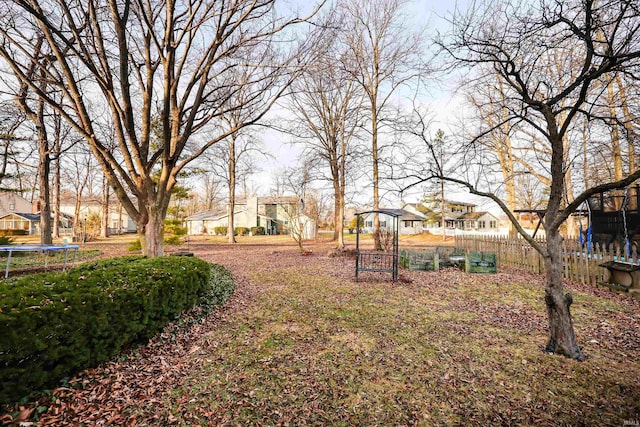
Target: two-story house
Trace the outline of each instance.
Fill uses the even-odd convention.
[[[451,230],[478,231],[480,232],[493,231],[497,231],[499,226],[499,219],[489,212],[485,211],[476,211],[477,205],[472,203],[449,200],[444,199],[444,206],[439,198],[431,198],[417,203],[405,205],[405,209],[416,210],[423,213],[426,217],[425,224],[426,229],[440,229],[442,225],[442,214],[444,210],[445,229]]]
[[[308,238],[314,234],[315,222],[299,211],[298,206],[300,200],[296,197],[249,197],[237,199],[234,209],[234,227],[244,227],[250,229],[254,227],[263,227],[266,234],[272,235],[279,234],[289,234],[291,230],[291,221],[297,221],[303,223],[305,230],[303,234]],[[229,213],[227,207],[220,209],[216,209],[199,212],[190,216],[185,219],[189,234],[214,234],[215,227],[228,227],[229,221]]]

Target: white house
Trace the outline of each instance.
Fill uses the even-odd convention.
[[[494,233],[499,231],[499,219],[489,212],[485,211],[476,211],[477,206],[473,203],[445,200],[443,206],[439,199],[434,198],[426,201],[407,205],[416,210],[420,209],[428,212],[426,222],[425,220],[427,230],[441,234],[442,211],[444,210],[444,216],[447,234],[453,234],[458,231],[473,232],[487,232]]]
[[[109,201],[108,216],[108,226],[110,234],[116,234],[131,233],[136,231],[136,225],[115,197],[111,197]],[[79,201],[78,220],[80,224],[86,219],[94,215],[102,217],[103,213],[103,205],[101,197],[82,197]],[[73,218],[76,214],[76,207],[77,199],[73,194],[66,192],[61,195],[60,208],[61,213],[65,214]]]
[[[235,204],[234,213],[234,227],[244,227],[250,229],[254,227],[263,227],[266,234],[289,234],[291,230],[291,221],[297,220],[299,227],[301,223],[304,229],[303,235],[305,239],[314,237],[316,225],[314,220],[301,213],[297,213],[299,200],[295,197],[248,197],[238,199]],[[215,227],[228,227],[229,221],[229,214],[226,208],[199,212],[190,216],[185,219],[189,234],[214,234]]]
[[[379,218],[381,230],[393,231],[393,224],[394,218],[398,218],[399,224],[399,234],[406,235],[422,233],[423,227],[423,221],[425,220],[425,216],[418,212],[413,212],[403,209],[395,209],[383,208],[380,209]],[[368,213],[363,216],[364,226],[363,231],[369,233],[373,232],[374,213]]]

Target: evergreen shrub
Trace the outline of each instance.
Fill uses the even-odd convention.
[[[3,236],[19,236],[28,235],[28,230],[18,229],[7,229],[3,230],[0,230],[0,235]]]
[[[195,305],[204,305],[200,310],[211,310],[221,304],[234,290],[231,274],[222,268],[193,257],[169,257],[147,258],[140,256],[128,256],[87,263],[67,271],[31,275],[0,281],[0,403],[16,402],[34,392],[55,386],[61,380],[80,370],[105,362],[125,348],[147,340],[161,330],[167,323]]]
[[[140,238],[138,238],[127,245],[127,251],[132,252],[137,252],[141,251],[142,247]]]
[[[260,235],[265,235],[265,228],[261,226],[257,226],[255,227],[251,227],[251,233],[253,236]]]
[[[214,234],[217,235],[223,236],[227,235],[228,227],[226,226],[218,226],[214,227]]]
[[[235,227],[234,231],[236,236],[245,236],[249,233],[249,229],[246,227]]]

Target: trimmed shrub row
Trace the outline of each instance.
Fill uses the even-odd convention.
[[[258,226],[256,227],[251,227],[250,229],[246,227],[235,227],[234,231],[235,235],[240,236],[244,236],[248,235],[251,230],[251,235],[265,235],[265,231],[264,227]],[[214,228],[214,234],[221,236],[226,236],[228,231],[228,226],[218,226]]]
[[[62,379],[82,369],[94,366],[111,358],[125,347],[147,340],[163,328],[168,322],[196,304],[205,302],[203,310],[208,312],[223,302],[233,292],[234,286],[230,273],[218,266],[213,267],[204,261],[191,257],[175,257],[145,258],[138,255],[87,263],[65,272],[30,275],[0,282],[0,403],[15,402],[35,391],[55,386]]]
[[[16,229],[7,229],[3,230],[0,230],[0,236],[19,236],[28,235],[29,231],[28,230]]]
[[[226,226],[218,226],[214,227],[214,234],[216,235],[223,236],[227,235],[228,227]]]
[[[249,229],[246,227],[235,227],[234,232],[236,236],[245,236],[249,234]]]
[[[257,226],[255,227],[251,227],[251,234],[254,236],[261,235],[265,235],[265,228],[261,226]]]

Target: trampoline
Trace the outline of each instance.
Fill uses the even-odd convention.
[[[8,252],[7,262],[4,277],[7,279],[9,272],[12,254],[14,252],[39,252],[45,254],[45,269],[48,269],[48,256],[49,252],[64,251],[64,258],[63,271],[65,271],[68,260],[69,250],[74,250],[72,265],[75,261],[79,245],[58,245],[36,244],[23,244],[21,245],[14,245],[0,246],[0,252]]]

